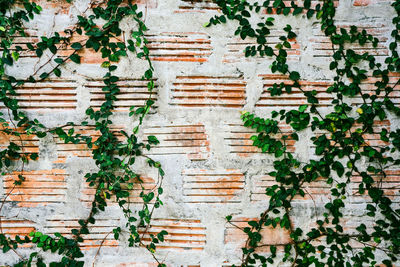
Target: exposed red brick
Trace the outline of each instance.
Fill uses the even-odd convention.
[[[157,187],[156,186],[156,182],[153,178],[145,177],[140,177],[141,182],[136,178],[128,182],[133,182],[133,189],[128,190],[125,184],[121,187],[130,192],[130,195],[128,199],[124,199],[130,203],[135,204],[142,204],[143,200],[140,196],[141,191],[146,194],[150,193],[152,191],[156,191]],[[89,183],[85,182],[83,187],[81,190],[81,195],[80,200],[90,206],[94,198],[94,193],[95,195],[96,189],[89,186]],[[113,197],[107,201],[112,205],[118,205],[115,195],[111,196]]]
[[[385,170],[386,177],[379,175],[375,175],[371,174],[371,175],[375,181],[375,186],[381,185],[379,186],[384,192],[385,196],[389,197],[393,202],[398,203],[400,202],[400,196],[399,192],[400,186],[400,170]],[[362,180],[362,176],[352,176],[351,192],[350,201],[353,203],[359,203],[372,202],[368,195],[368,190],[366,190],[365,195],[361,195],[358,193],[359,185]]]
[[[388,74],[389,78],[389,82],[387,86],[391,87],[394,87],[392,93],[391,91],[388,95],[390,100],[394,102],[396,104],[400,104],[400,90],[399,85],[395,87],[394,86],[398,81],[400,78],[400,73],[394,73],[392,72]],[[376,77],[370,76],[366,80],[362,81],[361,88],[363,94],[376,95],[376,92],[377,86],[374,84],[383,80],[379,77]],[[381,88],[381,93],[377,96],[377,100],[382,101],[384,101],[383,100],[385,96],[385,90]],[[364,101],[360,98],[362,97],[358,97],[354,99],[354,104],[362,104],[363,102]]]
[[[208,61],[208,57],[212,54],[212,49],[210,37],[206,33],[196,32],[165,32],[163,33],[150,35],[146,36],[149,42],[148,47],[150,51],[150,56],[153,61],[165,61],[174,62],[178,61],[187,62],[204,62]]]
[[[211,0],[180,0],[179,6],[177,11],[174,12],[179,13],[187,13],[189,12],[204,13],[212,11],[218,11],[220,10],[217,4]]]
[[[279,108],[292,107],[296,107],[302,104],[308,104],[307,99],[301,91],[297,88],[292,88],[292,93],[287,93],[284,88],[281,95],[272,96],[268,89],[273,87],[274,83],[279,84],[283,83],[286,85],[291,85],[294,83],[287,76],[274,74],[267,74],[265,75],[259,75],[263,81],[263,90],[262,94],[259,99],[256,103],[256,107],[272,107]],[[319,106],[327,106],[331,105],[333,98],[332,94],[326,92],[331,83],[327,81],[300,81],[300,85],[302,86],[302,90],[307,91],[311,91],[315,90],[317,92],[316,96],[319,100]]]
[[[152,100],[155,101],[157,100],[157,84],[152,93],[148,92],[147,81],[136,79],[128,79],[126,80],[121,80],[117,82],[120,92],[116,95],[117,99],[114,103],[115,111],[121,111],[125,112],[130,111],[130,107],[134,106],[136,108],[145,106],[146,101],[149,99],[150,95]],[[85,84],[85,87],[89,88],[90,92],[90,106],[95,109],[99,109],[102,104],[105,100],[105,92],[101,89],[105,86],[102,80],[93,80]],[[153,109],[155,106],[153,104]]]
[[[386,44],[387,40],[386,33],[387,35],[387,29],[385,25],[378,23],[373,24],[354,24],[358,27],[359,31],[366,30],[367,34],[371,34],[379,40],[378,44],[375,49],[370,42],[362,46],[357,43],[351,44],[351,49],[360,54],[367,53],[373,56],[379,57],[383,57],[388,55],[389,51]],[[311,44],[313,57],[318,58],[331,58],[334,52],[333,51],[331,42],[329,38],[321,31],[319,26],[315,26],[313,29],[313,36],[308,40]],[[339,23],[337,25],[338,29],[343,28],[349,31],[350,29],[350,24]],[[334,48],[338,48],[335,45]]]
[[[280,228],[280,226],[273,228],[270,226],[264,226],[261,231],[262,239],[259,245],[275,245],[277,246],[286,244],[291,241],[289,232],[285,229]],[[226,246],[232,247],[239,252],[244,246],[248,236],[240,229],[232,225],[227,223],[226,226],[225,233],[224,242]],[[243,229],[245,227],[252,227],[248,225],[249,221],[257,220],[257,218],[250,218],[238,217],[232,219],[231,222],[235,225]],[[261,247],[257,248],[257,252],[262,253],[268,252],[269,248],[267,246]]]
[[[326,179],[320,178],[312,182],[304,184],[302,187],[305,193],[304,197],[297,195],[294,197],[294,201],[305,200],[312,200],[316,202],[327,201],[327,197],[330,196],[330,190],[332,186],[326,183]],[[250,194],[251,201],[257,202],[262,201],[269,202],[270,197],[266,195],[266,189],[271,187],[279,183],[275,181],[275,177],[267,175],[256,175],[252,177],[252,181],[251,196]]]
[[[162,231],[162,230],[166,230],[169,234],[164,237],[166,241],[161,243],[156,247],[159,249],[165,249],[178,251],[185,250],[203,250],[206,243],[206,229],[200,220],[192,219],[171,219],[152,219],[151,223],[151,227],[149,227],[148,231],[144,236],[144,241],[149,243],[150,239],[149,234],[156,234]]]
[[[68,175],[65,170],[59,169],[54,169],[50,170],[28,171],[23,172],[25,173],[15,172],[11,175],[4,176],[4,189],[6,194],[11,192],[7,200],[8,201],[17,202],[17,205],[21,207],[33,207],[47,205],[57,203],[64,203],[66,199],[66,193],[67,189],[66,178]],[[27,179],[20,185],[14,187],[14,181],[18,180],[18,175],[21,174]]]
[[[243,108],[246,100],[246,83],[243,79],[243,77],[222,77],[200,76],[178,76],[173,84],[172,93],[171,105],[176,105],[184,107],[196,107],[198,108],[210,106],[215,107],[238,108]]]
[[[156,126],[145,128],[144,130],[145,136],[154,135],[156,136],[161,143],[153,148],[146,154],[151,155],[187,155],[188,158],[192,160],[204,160],[208,158],[210,154],[209,142],[204,125],[201,124],[185,125]]]
[[[373,131],[375,132],[371,134],[367,133],[363,134],[363,138],[365,139],[366,144],[373,147],[377,147],[381,146],[385,147],[389,145],[389,143],[380,139],[380,132],[384,129],[385,129],[390,132],[390,127],[391,125],[389,120],[384,120],[382,121],[375,121],[373,127]],[[358,124],[356,127],[359,126]]]
[[[304,1],[294,0],[295,1],[289,0],[283,0],[282,2],[284,3],[285,7],[291,7],[291,3],[293,2],[300,7],[301,7],[305,6],[303,5]],[[322,6],[323,5],[322,1],[318,0],[311,0],[311,6],[309,6],[313,9],[315,9],[318,4]],[[277,14],[277,9],[273,7],[274,1],[270,1],[269,6],[273,8],[272,11],[272,14]],[[333,0],[335,8],[336,7],[339,5],[339,0]],[[265,10],[264,8],[263,13],[266,14],[267,12],[266,8]],[[303,10],[303,13],[306,13],[307,11],[308,10]],[[279,14],[282,14],[282,10],[281,13]],[[291,12],[293,11],[292,9]]]
[[[262,152],[260,148],[253,146],[253,142],[250,138],[254,135],[257,135],[256,131],[252,129],[243,126],[243,122],[238,122],[236,123],[230,123],[226,124],[226,131],[224,139],[229,148],[229,152],[238,156],[243,157],[249,157]],[[295,141],[290,139],[289,138],[286,142],[289,152],[294,152],[295,148]],[[286,125],[280,125],[281,130],[286,134],[290,134],[291,130],[290,126]],[[276,137],[280,137],[277,134]]]
[[[1,226],[4,233],[8,236],[13,238],[18,235],[18,236],[22,237],[27,235],[31,232],[36,230],[36,223],[33,222],[28,220],[10,218],[0,217],[1,219]]]
[[[64,14],[68,14],[72,4],[62,0],[49,0],[51,1],[43,0],[37,0],[34,2],[43,8],[43,10],[54,10],[57,14],[61,13]]]
[[[21,147],[20,153],[23,154],[39,153],[39,138],[34,135],[29,135],[25,133],[22,133],[21,129],[16,130],[21,133],[19,137],[14,135],[9,135],[5,133],[2,131],[0,131],[0,149],[6,149],[10,142],[13,142]],[[22,144],[21,142],[22,139]]]
[[[11,47],[11,51],[16,51],[17,46],[23,50],[18,51],[20,59],[27,58],[34,58],[38,59],[36,52],[28,49],[27,44],[30,43],[33,45],[44,40],[41,37],[44,35],[46,38],[46,34],[39,35],[37,31],[29,29],[25,32],[26,36],[22,36],[18,35],[14,37],[13,43]],[[63,44],[57,44],[56,46],[58,49],[57,53],[57,57],[65,58],[72,54],[75,51],[70,46]],[[61,32],[59,36],[65,36],[65,32]]]
[[[244,175],[238,170],[215,170],[193,169],[188,169],[183,171],[183,191],[184,201],[188,203],[239,203],[240,199],[238,198],[244,189]]]
[[[100,65],[104,62],[109,60],[108,57],[103,58],[101,50],[100,50],[96,52],[94,49],[90,48],[85,48],[85,47],[78,51],[78,55],[82,56],[81,57],[81,63],[84,64],[95,64]],[[84,45],[88,39],[88,36],[74,35],[71,41],[71,44],[75,42],[80,42],[84,47]],[[122,42],[120,43],[125,43],[125,37],[124,33],[121,37],[115,38],[117,37],[111,38],[110,37],[110,42],[116,44]]]
[[[17,99],[21,108],[28,110],[34,110],[38,112],[53,112],[59,110],[72,110],[76,109],[77,103],[76,89],[77,83],[71,80],[53,79],[54,80],[35,83],[26,83],[22,86],[16,89],[17,96],[11,96],[16,99]],[[2,103],[0,107],[4,107]]]
[[[66,163],[67,158],[71,157],[86,158],[92,158],[92,153],[85,142],[81,142],[76,144],[70,143],[66,143],[57,136],[53,138],[56,144],[56,149],[58,158],[54,163]],[[96,130],[93,126],[83,126],[79,127],[75,127],[75,134],[79,134],[93,137],[92,138],[92,141],[94,141],[100,136],[100,132]],[[124,128],[117,126],[111,127],[111,129],[117,138],[121,140],[123,139],[123,135],[119,132]],[[68,128],[64,128],[65,131],[68,131]]]
[[[116,239],[115,241],[112,231],[119,223],[119,219],[109,218],[96,218],[96,225],[89,225],[89,230],[90,234],[83,235],[84,242],[79,244],[83,250],[98,248],[101,244],[104,238],[105,240],[102,247],[117,247],[119,243]],[[80,228],[78,221],[81,218],[69,218],[64,215],[57,215],[47,220],[43,230],[47,234],[53,234],[57,232],[61,234],[66,237],[71,238],[71,230],[74,229]]]
[[[377,149],[380,147],[384,146],[384,147],[388,146],[388,142],[386,142],[380,139],[380,132],[384,129],[390,131],[390,122],[389,120],[385,120],[381,121],[377,120],[375,121],[374,122],[373,129],[373,133],[365,133],[362,135],[364,139],[365,143],[363,146],[367,146],[365,145],[371,146]],[[313,133],[318,137],[323,134],[326,134],[329,138],[331,134],[330,132],[317,130]],[[354,124],[352,128],[351,127],[351,132],[355,132],[357,129],[361,129],[362,125],[358,124]],[[311,151],[315,151],[316,146],[314,144],[310,144],[310,149]],[[347,131],[346,136],[348,138],[350,137],[350,133],[348,132]],[[334,145],[334,141],[331,141],[331,145]],[[338,143],[336,146],[339,147]]]
[[[381,4],[385,4],[392,3],[392,1],[390,0],[353,0],[353,6],[359,7],[372,6],[378,5]]]
[[[251,46],[255,46],[257,49],[257,41],[253,38],[248,38],[244,40],[236,37],[232,37],[226,45],[226,51],[223,56],[223,62],[226,63],[250,62],[254,62],[255,61],[260,62],[265,61],[269,57],[245,57],[245,52],[246,47]],[[296,38],[288,41],[291,45],[290,49],[285,48],[288,55],[288,61],[299,61],[300,57],[300,44],[298,44]],[[283,42],[278,38],[283,35],[285,36],[287,33],[282,30],[272,29],[270,34],[268,36],[266,45],[270,46],[274,49],[277,44]],[[277,49],[274,50],[277,52]]]
[[[51,1],[43,0],[37,0],[34,2],[41,6],[44,10],[53,9],[51,10],[56,10],[57,13],[61,13],[68,14],[72,4],[62,0],[49,0]],[[146,8],[156,8],[157,6],[157,0],[133,0],[132,3],[134,4],[138,4],[138,6],[143,6]],[[128,2],[127,0],[123,0],[122,6],[126,5]],[[104,6],[104,3],[103,5],[100,6]]]
[[[372,2],[372,0],[354,0],[353,5],[356,6],[367,6],[371,4]]]

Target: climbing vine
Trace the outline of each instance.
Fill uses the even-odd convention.
[[[80,227],[71,231],[70,238],[57,233],[52,236],[36,231],[32,232],[27,236],[8,237],[3,231],[0,218],[0,247],[4,253],[11,251],[19,256],[20,260],[15,266],[31,266],[33,262],[38,266],[83,266],[84,262],[79,259],[84,256],[79,246],[85,241],[85,235],[90,233],[89,226],[96,224],[96,215],[104,211],[109,199],[114,196],[126,219],[126,229],[115,226],[112,232],[117,241],[122,231],[129,234],[129,246],[141,246],[146,248],[153,256],[160,266],[165,266],[154,255],[157,243],[162,242],[167,232],[163,230],[156,234],[149,234],[151,241],[144,243],[143,238],[149,228],[154,209],[163,204],[159,197],[163,193],[162,182],[164,172],[160,163],[147,156],[143,153],[159,143],[155,136],[150,136],[145,140],[141,140],[138,136],[142,123],[154,104],[152,94],[154,87],[153,67],[149,55],[145,33],[147,29],[143,21],[143,14],[132,1],[113,0],[103,1],[90,1],[86,10],[77,17],[77,23],[61,33],[56,32],[52,37],[41,37],[38,42],[27,43],[27,50],[36,54],[39,59],[46,54],[50,55],[48,60],[38,67],[35,72],[25,78],[11,76],[7,71],[8,67],[16,65],[24,49],[13,42],[17,36],[26,37],[26,24],[33,20],[43,10],[40,6],[30,1],[0,0],[0,49],[1,53],[0,64],[0,98],[6,112],[0,114],[1,132],[10,137],[16,137],[0,153],[0,166],[3,176],[18,169],[18,179],[14,181],[14,187],[7,193],[0,206],[0,214],[7,199],[14,189],[24,183],[24,167],[30,162],[38,159],[39,154],[26,152],[22,135],[32,135],[42,138],[49,134],[58,137],[66,143],[86,143],[98,170],[83,175],[86,181],[96,191],[87,218],[78,221]],[[27,115],[21,108],[16,98],[18,88],[26,83],[37,83],[53,77],[61,77],[65,63],[80,64],[81,60],[79,52],[89,48],[100,54],[103,60],[100,67],[107,71],[103,78],[105,99],[99,109],[88,108],[86,111],[87,119],[79,123],[69,123],[53,128],[48,128],[38,120]],[[118,84],[119,77],[115,74],[121,57],[127,57],[129,53],[134,53],[138,58],[147,62],[148,66],[141,80],[146,80],[150,96],[143,107],[131,107],[129,117],[136,117],[137,125],[130,132],[114,130],[112,118],[115,102],[120,91]],[[150,192],[143,187],[141,177],[134,169],[135,160],[141,157],[145,159],[150,167],[158,170],[159,177],[157,186]],[[137,183],[141,188],[142,209],[132,210],[129,205],[130,191]],[[124,18],[136,23],[135,29],[127,35],[121,28],[121,22]],[[101,133],[97,139],[86,135],[76,130],[83,126],[88,127]],[[26,258],[18,252],[19,246],[29,244],[37,249]],[[47,252],[61,254],[59,261],[47,263],[40,252]],[[59,51],[66,48],[72,48],[68,55],[61,55]],[[123,140],[117,139],[117,134],[124,136]],[[74,42],[76,36],[80,41]]]
[[[395,12],[388,55],[382,63],[368,52],[361,53],[351,47],[355,45],[376,47],[378,42],[376,37],[354,26],[347,28],[337,26],[335,20],[335,3],[331,0],[318,1],[313,3],[309,0],[301,1],[272,0],[249,2],[245,0],[215,0],[223,13],[210,19],[208,26],[235,21],[239,24],[234,35],[256,40],[257,44],[248,46],[245,51],[247,57],[272,57],[271,72],[288,76],[288,82],[275,83],[269,90],[271,96],[278,96],[284,93],[290,94],[293,90],[300,90],[307,100],[307,104],[301,105],[296,109],[284,109],[259,117],[249,112],[243,112],[241,117],[245,126],[255,130],[257,134],[251,137],[254,146],[275,157],[273,164],[274,170],[268,174],[275,178],[276,184],[266,189],[269,202],[266,209],[257,220],[250,221],[248,227],[240,228],[247,236],[242,256],[241,266],[267,266],[273,263],[286,262],[294,266],[374,266],[378,265],[393,266],[398,263],[400,252],[400,207],[390,197],[382,185],[389,171],[399,167],[400,130],[377,129],[376,124],[386,119],[400,116],[400,107],[392,101],[391,97],[400,80],[390,83],[390,75],[400,72],[398,46],[400,39],[400,1],[395,0],[391,5]],[[327,108],[320,109],[321,98],[316,90],[308,90],[302,85],[300,72],[288,65],[287,57],[291,44],[289,40],[297,37],[290,24],[284,28],[285,35],[279,37],[280,41],[275,47],[268,46],[267,42],[276,17],[269,14],[302,17],[318,22],[324,34],[330,39],[332,56],[329,66],[333,76],[332,82],[327,91],[332,97],[331,105]],[[296,196],[304,197],[307,193],[305,187],[316,180],[325,182],[330,191],[330,200],[323,204],[324,211],[310,220],[310,228],[306,229],[296,225],[293,215],[298,207],[292,203]],[[301,161],[296,153],[288,151],[288,139],[298,141],[300,132],[311,129],[314,157],[306,162]],[[345,228],[345,210],[353,194],[364,196],[367,200],[363,207],[363,214],[354,230]],[[269,227],[283,229],[289,233],[290,240],[278,246],[263,244],[262,230]],[[367,93],[362,84],[369,76],[375,77],[374,89]],[[370,145],[367,139],[371,134],[377,134],[385,145]],[[293,133],[287,134],[282,131],[282,123],[290,125]],[[355,176],[362,177],[357,189],[352,188]],[[261,253],[260,248],[269,247],[269,253]],[[228,222],[239,228],[232,220],[232,216],[227,216]],[[388,189],[398,191],[398,187]]]
[[[379,121],[400,116],[400,108],[391,100],[391,94],[400,82],[390,83],[391,74],[400,72],[398,49],[400,24],[400,1],[396,0],[391,3],[395,13],[389,48],[390,53],[382,63],[371,54],[357,52],[351,45],[377,45],[379,39],[355,26],[345,28],[335,25],[335,5],[333,0],[324,0],[313,6],[310,0],[296,1],[269,0],[251,3],[244,0],[215,0],[223,14],[210,19],[209,26],[233,20],[240,23],[235,33],[243,39],[254,38],[258,44],[248,46],[245,51],[247,57],[269,57],[273,59],[270,71],[288,76],[289,82],[275,83],[269,90],[273,97],[299,89],[309,102],[296,108],[274,111],[264,118],[243,111],[242,118],[245,126],[254,129],[258,133],[251,138],[262,151],[276,157],[269,175],[275,178],[277,184],[266,189],[269,200],[268,206],[258,219],[250,222],[248,227],[240,228],[248,235],[243,250],[241,266],[265,266],[279,261],[288,262],[294,266],[360,266],[382,264],[392,266],[397,262],[400,251],[400,210],[383,189],[388,170],[399,168],[400,130],[376,129]],[[41,253],[49,251],[61,255],[59,262],[50,262],[49,266],[83,266],[83,254],[80,248],[91,225],[96,223],[96,215],[104,211],[109,199],[115,197],[126,219],[126,230],[116,226],[112,233],[117,240],[122,232],[129,232],[129,246],[144,246],[159,264],[164,266],[154,255],[157,243],[163,241],[166,231],[150,236],[150,242],[144,243],[140,228],[148,230],[154,210],[161,205],[163,170],[160,163],[146,156],[144,151],[159,143],[154,135],[143,141],[138,136],[142,124],[154,103],[150,96],[143,107],[132,107],[129,116],[136,116],[137,126],[129,133],[121,130],[123,141],[117,138],[112,121],[114,106],[119,94],[117,70],[119,60],[132,52],[149,64],[141,79],[146,80],[150,93],[154,88],[153,69],[145,36],[146,27],[135,3],[123,4],[123,0],[90,1],[87,9],[78,17],[76,25],[50,37],[41,37],[37,43],[27,43],[27,49],[40,57],[50,53],[50,59],[25,78],[13,77],[7,72],[7,68],[17,64],[23,48],[13,43],[16,36],[25,36],[26,24],[42,11],[41,7],[29,1],[0,0],[0,31],[1,43],[0,76],[0,96],[5,112],[0,114],[1,132],[14,138],[0,153],[0,166],[3,176],[15,170],[20,174],[0,205],[0,215],[7,199],[14,189],[24,183],[24,168],[30,161],[38,160],[39,154],[27,152],[22,135],[34,135],[41,139],[49,134],[57,136],[67,143],[86,143],[98,170],[83,175],[86,180],[96,191],[88,217],[78,221],[80,227],[72,230],[69,238],[57,233],[51,236],[41,232],[32,232],[28,236],[12,238],[3,233],[0,216],[0,247],[4,253],[14,253],[21,258],[15,266],[48,265]],[[107,71],[103,78],[105,99],[99,109],[86,109],[87,120],[80,123],[69,123],[51,129],[22,111],[16,98],[18,88],[28,82],[35,83],[54,77],[61,77],[64,65],[81,62],[80,52],[85,49],[91,49],[100,54],[104,60],[100,67]],[[333,95],[331,105],[323,110],[319,107],[320,99],[317,91],[303,88],[300,72],[292,69],[287,62],[288,51],[291,47],[290,40],[297,36],[290,24],[284,28],[285,33],[275,47],[268,46],[267,41],[276,17],[269,16],[254,24],[251,19],[264,11],[268,14],[303,17],[320,22],[321,29],[331,42],[332,58],[329,67],[333,74],[332,83],[327,92]],[[315,218],[315,225],[310,230],[295,226],[293,198],[307,195],[305,187],[316,180],[325,182],[331,191],[331,198],[324,206],[324,212]],[[158,170],[159,182],[155,191],[147,192],[142,188],[143,207],[139,210],[131,210],[129,203],[130,190],[136,183],[141,184],[141,176],[133,170],[136,158],[145,157],[149,166]],[[368,197],[361,222],[351,233],[344,227],[345,213],[348,198],[353,194],[351,186],[355,175],[362,178],[355,193]],[[301,132],[309,129],[314,133],[310,140],[315,147],[313,160],[302,162],[295,153],[288,150],[288,139],[298,141]],[[269,255],[258,252],[262,245],[262,230],[267,227],[282,228],[289,232],[290,241],[279,246],[269,245]],[[120,24],[123,19],[130,19],[138,25],[127,40],[122,40],[123,32]],[[370,76],[377,78],[372,93],[363,92],[363,82]],[[83,126],[92,128],[101,133],[97,140],[76,130]],[[378,134],[387,145],[369,145],[367,135]],[[37,248],[26,258],[18,252],[19,247],[27,244]],[[293,133],[287,134],[282,131],[282,123],[290,125]],[[66,57],[58,52],[66,46],[73,51]],[[81,36],[79,43],[73,41],[75,36]],[[234,225],[229,215],[227,221]]]

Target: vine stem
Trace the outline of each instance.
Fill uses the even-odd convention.
[[[18,184],[14,184],[10,191],[9,191],[1,202],[0,211],[0,231],[3,236],[4,234],[2,224],[2,218],[1,213],[7,199],[12,193],[15,189],[17,185]],[[14,121],[11,116],[9,107],[8,109],[7,107],[8,114],[11,122],[14,128],[17,130],[17,126],[16,126]],[[21,135],[18,135],[18,136],[20,140],[22,150],[22,154],[25,154],[25,147]],[[23,260],[25,258],[20,254],[11,246],[10,245],[11,250],[21,259]],[[21,175],[23,174],[25,165],[25,161],[23,160],[22,159]]]
[[[93,261],[92,267],[96,266],[95,265],[96,260],[98,255],[99,255],[100,250],[104,243],[107,238],[113,231],[111,230],[102,240],[100,244],[99,248],[98,248],[94,258]]]

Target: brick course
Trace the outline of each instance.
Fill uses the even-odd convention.
[[[274,83],[291,84],[289,77],[270,72],[271,58],[245,58],[243,50],[248,45],[256,45],[253,39],[242,40],[234,35],[233,23],[204,28],[204,24],[212,16],[220,13],[219,8],[210,0],[139,0],[139,9],[143,11],[149,30],[146,34],[155,71],[155,88],[152,98],[156,103],[141,129],[140,138],[146,140],[147,136],[154,135],[161,141],[159,145],[143,153],[163,163],[166,174],[163,184],[165,193],[162,197],[165,206],[155,211],[155,220],[151,222],[150,233],[156,234],[164,229],[169,232],[156,255],[170,266],[200,267],[229,266],[240,261],[242,246],[246,237],[240,230],[227,223],[225,217],[233,214],[233,222],[245,228],[248,221],[256,219],[268,204],[268,197],[264,194],[267,187],[275,184],[275,179],[269,175],[274,158],[261,152],[249,138],[256,133],[253,129],[245,128],[240,120],[240,111],[244,110],[267,116],[272,110],[291,109],[307,102],[299,90],[272,97],[268,90]],[[94,191],[85,181],[84,174],[95,169],[91,154],[85,143],[69,144],[52,135],[41,140],[25,133],[22,137],[25,148],[23,153],[39,153],[39,160],[25,167],[25,184],[15,188],[8,198],[0,215],[4,232],[12,236],[16,234],[24,235],[35,229],[51,234],[57,232],[69,236],[80,220],[88,214]],[[81,52],[82,64],[66,63],[62,78],[52,76],[46,81],[33,84],[28,83],[17,89],[20,107],[49,127],[86,119],[84,111],[88,106],[98,110],[105,97],[101,80],[106,70],[98,66],[103,60],[99,54],[88,49]],[[324,113],[330,112],[332,96],[327,93],[332,77],[328,64],[332,49],[328,39],[322,34],[319,23],[311,23],[300,16],[285,18],[274,15],[275,25],[266,43],[274,48],[286,24],[290,23],[298,36],[290,41],[292,48],[288,50],[288,63],[291,70],[300,71],[302,78],[300,84],[308,91],[316,90],[320,102],[317,108]],[[104,244],[96,260],[96,266],[156,266],[148,253],[140,248],[127,248],[127,234],[122,232],[120,241],[115,241],[111,232],[114,227],[126,225],[114,197],[105,212],[99,214],[97,223],[89,228],[91,232],[82,246],[89,267],[103,239]],[[374,54],[382,62],[389,51],[391,18],[390,1],[366,0],[336,0],[338,25],[346,29],[354,24],[379,38],[378,48],[355,45],[355,51]],[[118,71],[120,92],[115,103],[114,133],[122,141],[121,129],[130,134],[137,121],[128,115],[130,106],[142,107],[149,96],[146,82],[141,80],[147,62],[130,55],[120,61]],[[15,75],[23,77],[38,67],[36,54],[27,50],[26,42],[41,40],[39,36],[51,34],[52,30],[49,20],[70,28],[78,6],[84,8],[86,1],[76,0],[73,5],[56,0],[39,2],[49,10],[30,26],[28,37],[16,37],[16,44],[24,48],[18,66],[9,70]],[[294,198],[295,224],[310,229],[316,213],[321,212],[328,199],[331,187],[318,178],[305,187],[307,195]],[[362,178],[355,176],[348,187],[345,230],[351,232],[360,221],[366,204],[370,202],[367,196],[354,194]],[[310,140],[311,132],[300,132],[300,141],[288,140],[288,149],[304,161],[309,160],[315,148]],[[392,169],[382,181],[382,186],[392,200],[399,205],[400,170]],[[142,177],[145,192],[150,192],[159,181],[157,173],[138,158],[134,168]],[[399,121],[387,118],[376,125],[374,134],[365,135],[371,146],[388,145],[379,139],[379,131],[384,128],[394,130],[399,128]],[[265,227],[263,244],[281,244],[288,241],[288,233],[281,229],[275,230]],[[19,173],[17,169],[0,178],[0,199],[13,189],[12,181]],[[134,211],[140,203],[140,187],[136,185],[128,202]],[[92,136],[94,141],[101,134],[90,126],[76,128],[75,132]],[[0,148],[4,149],[9,141],[20,143],[19,137],[0,134]],[[370,75],[362,84],[361,89],[369,94],[377,80]],[[0,254],[0,264],[14,264],[14,258]],[[130,30],[135,30],[135,23],[128,20],[124,25],[126,39]],[[399,87],[389,94],[396,104],[400,103]],[[394,85],[400,77],[399,73],[390,73],[390,84]],[[61,57],[67,56],[73,51],[69,46],[60,50]],[[284,134],[291,134],[289,125],[281,124]],[[346,99],[354,105],[361,103],[361,98]],[[260,252],[268,255],[268,249],[263,247]],[[74,41],[81,41],[84,37],[75,37]],[[151,238],[145,234],[146,243]],[[313,7],[320,1],[312,1]]]

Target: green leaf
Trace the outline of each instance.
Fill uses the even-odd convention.
[[[20,54],[19,53],[14,51],[13,53],[12,51],[12,58],[16,61],[18,61]]]
[[[299,112],[303,112],[307,109],[308,105],[301,105],[299,108]]]
[[[50,75],[46,72],[44,72],[40,75],[40,79],[45,79]]]
[[[61,58],[57,58],[53,60],[58,64],[61,64],[65,61]]]
[[[72,44],[71,47],[72,48],[76,50],[78,50],[82,48],[82,45],[78,42],[76,42]]]
[[[291,71],[289,78],[294,81],[296,81],[300,79],[300,74],[298,72],[294,71],[292,73]]]
[[[80,64],[81,60],[81,57],[79,55],[75,54],[74,54],[70,56],[70,59],[75,63]]]
[[[58,77],[62,76],[61,75],[61,70],[57,68],[54,69],[54,74]]]

